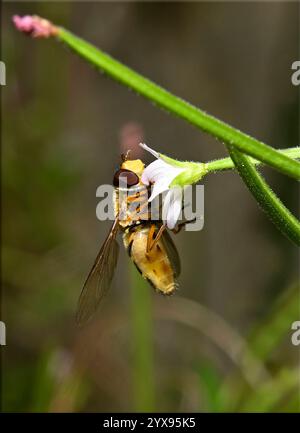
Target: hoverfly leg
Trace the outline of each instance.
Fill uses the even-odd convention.
[[[156,224],[152,224],[150,229],[149,232],[147,242],[147,252],[149,253],[157,243],[161,237],[166,227],[165,225],[160,226],[159,230],[156,235],[154,238],[154,236],[156,228]]]
[[[188,220],[178,224],[176,228],[172,229],[172,232],[175,234],[177,234],[188,224],[196,221],[196,218],[191,219],[193,220]]]

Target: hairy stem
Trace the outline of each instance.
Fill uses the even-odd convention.
[[[142,95],[159,106],[187,121],[213,136],[226,144],[231,157],[242,178],[259,204],[278,228],[290,239],[298,245],[300,241],[300,223],[281,202],[254,167],[259,163],[265,163],[296,179],[300,179],[300,162],[293,158],[296,153],[296,158],[300,155],[297,148],[289,149],[294,155],[288,155],[287,151],[281,152],[215,118],[167,91],[90,44],[74,35],[70,32],[38,17],[34,16],[31,19],[31,25],[35,32],[35,36],[46,37],[53,34],[80,56],[111,77]],[[208,172],[233,168],[232,161],[227,159],[212,161],[201,165],[204,175]],[[14,21],[16,26],[22,31],[27,31],[28,17],[26,17],[26,27],[21,17],[15,16]]]
[[[110,56],[89,43],[74,35],[70,32],[62,28],[58,28],[58,32],[57,37],[79,55],[114,79],[139,93],[159,106],[187,121],[225,143],[255,158],[296,179],[300,179],[300,163],[277,151],[273,148],[204,112],[191,104],[172,94],[123,64],[114,59]]]
[[[230,170],[235,168],[235,165],[233,161],[230,157],[219,159],[218,159],[205,163],[205,168],[207,172],[207,173],[221,171]],[[300,147],[294,147],[292,148],[283,149],[277,150],[281,153],[284,154],[293,159],[297,159],[300,158]],[[263,164],[262,161],[257,160],[251,157],[249,157],[249,159],[253,165],[257,166]]]
[[[261,207],[278,229],[297,245],[300,245],[300,223],[288,209],[284,205],[276,195],[270,188],[263,178],[257,171],[255,167],[248,157],[235,149],[233,146],[228,146],[228,149],[230,156],[234,163],[240,175],[248,188]]]

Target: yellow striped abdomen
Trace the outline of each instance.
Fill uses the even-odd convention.
[[[161,239],[157,242],[150,252],[147,252],[147,243],[150,226],[137,226],[131,231],[126,231],[123,236],[124,245],[133,261],[143,277],[149,281],[157,291],[167,295],[172,294],[177,287],[175,276],[175,272],[163,242]]]

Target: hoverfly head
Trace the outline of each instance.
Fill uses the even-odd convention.
[[[140,160],[125,160],[121,165],[120,169],[115,172],[113,180],[113,185],[116,187],[120,187],[123,182],[127,187],[131,187],[137,185],[140,181],[140,177],[144,169],[144,163]]]

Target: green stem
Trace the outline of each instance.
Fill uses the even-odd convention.
[[[287,336],[287,332],[291,329],[291,324],[298,318],[300,313],[299,296],[299,283],[298,281],[290,287],[285,289],[281,296],[274,302],[268,312],[264,316],[263,321],[253,329],[248,338],[248,343],[256,357],[264,362],[268,361],[276,348],[280,346],[281,341]]]
[[[300,245],[300,223],[288,209],[284,205],[267,184],[262,176],[257,171],[249,158],[238,151],[231,146],[227,146],[230,156],[234,163],[240,175],[250,191],[261,207],[278,229],[297,245]]]
[[[225,143],[232,146],[249,155],[296,179],[300,178],[300,163],[277,151],[271,147],[217,119],[178,97],[172,94],[116,60],[89,43],[77,37],[70,32],[60,27],[57,37],[71,48],[79,55],[91,63],[97,68],[103,71],[116,80],[139,93],[159,106],[187,121]]]
[[[205,168],[207,172],[207,173],[227,170],[234,169],[235,167],[234,163],[230,157],[219,159],[218,159],[205,163]],[[281,153],[284,154],[293,159],[297,159],[300,158],[300,147],[292,147],[294,148],[283,149],[277,150]],[[249,160],[256,166],[263,164],[262,162],[251,157],[249,157]]]
[[[151,291],[132,264],[131,263],[129,271],[130,275],[131,299],[132,335],[132,340],[131,344],[133,360],[132,370],[133,378],[133,386],[134,410],[138,412],[155,412],[155,406],[154,361],[152,311]]]

